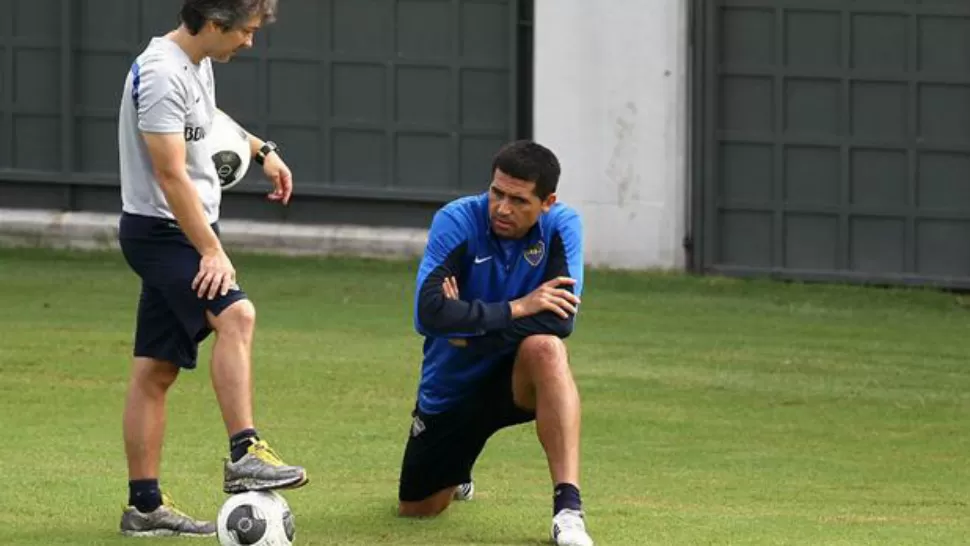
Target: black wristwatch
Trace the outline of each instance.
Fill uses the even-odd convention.
[[[269,154],[274,152],[278,153],[279,149],[278,145],[272,141],[265,141],[255,156],[254,160],[258,165],[263,165],[266,158]]]

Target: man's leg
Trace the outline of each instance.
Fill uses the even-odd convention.
[[[439,515],[449,506],[455,495],[457,486],[470,481],[472,468],[492,431],[481,426],[479,417],[485,409],[480,407],[477,400],[469,400],[464,404],[441,413],[429,415],[415,409],[413,419],[403,458],[398,493],[399,501],[398,514],[403,517],[431,517]]]
[[[522,409],[535,411],[537,435],[546,455],[554,488],[553,526],[552,535],[557,544],[584,546],[592,544],[582,520],[582,503],[579,490],[580,402],[578,390],[570,370],[566,345],[556,336],[530,336],[520,344],[512,374],[512,390],[514,403]]]
[[[519,349],[513,371],[513,397],[516,405],[523,409],[535,411],[537,434],[546,454],[553,484],[571,484],[578,488],[579,484],[580,412],[579,393],[569,367],[567,350],[562,340],[554,336],[531,336],[524,340]]]
[[[254,305],[239,292],[233,297],[231,292],[223,303],[216,302],[205,312],[208,323],[215,332],[210,375],[229,438],[230,457],[226,462],[224,472],[224,492],[237,493],[249,490],[283,489],[300,487],[309,482],[304,468],[285,464],[266,442],[260,439],[254,425],[252,406],[252,386],[251,355],[256,316]]]
[[[217,316],[207,310],[207,318],[215,331],[216,339],[213,345],[210,374],[211,380],[227,431],[230,437],[249,429],[253,429],[252,400],[251,350],[255,324],[255,308],[249,300],[244,299],[236,302]]]
[[[129,484],[129,503],[122,513],[120,528],[122,534],[129,536],[211,536],[215,534],[215,524],[209,521],[197,520],[175,509],[159,486],[160,463],[165,430],[167,392],[177,379],[181,367],[193,367],[195,363],[195,344],[185,336],[159,290],[149,286],[143,286],[138,311],[134,353],[123,418],[123,433],[128,466]]]
[[[166,395],[169,388],[175,381],[178,375],[178,368],[170,362],[137,356],[132,365],[123,418],[123,431],[129,479],[133,483],[129,502],[143,512],[149,512],[161,505],[162,499],[157,483],[160,472],[160,463],[166,416]]]
[[[453,498],[456,487],[447,487],[420,501],[399,501],[398,515],[402,517],[418,518],[433,517],[438,515],[445,511],[450,504]]]

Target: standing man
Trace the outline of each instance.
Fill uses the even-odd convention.
[[[559,161],[549,149],[528,140],[506,144],[493,159],[491,184],[487,193],[455,200],[436,212],[416,280],[415,327],[425,337],[424,356],[413,419],[403,459],[399,488],[399,515],[411,517],[435,516],[447,508],[452,499],[470,497],[472,468],[488,439],[501,428],[535,421],[538,438],[546,454],[554,489],[551,535],[559,546],[592,546],[593,542],[586,531],[579,488],[580,398],[570,370],[564,339],[572,333],[583,284],[582,226],[576,210],[557,202],[556,191],[560,173]]]
[[[216,334],[210,365],[211,379],[229,438],[229,455],[223,468],[225,493],[299,487],[309,481],[304,468],[286,465],[257,433],[252,416],[251,351],[255,318],[254,307],[236,281],[236,272],[217,235],[222,188],[205,138],[216,112],[212,59],[225,63],[238,51],[252,46],[253,35],[261,26],[274,20],[277,0],[183,0],[178,28],[161,37],[154,37],[133,64],[126,79],[119,115],[120,178],[123,209],[119,227],[119,242],[128,264],[142,280],[134,343],[134,358],[122,424],[129,476],[129,500],[121,519],[121,533],[131,536],[215,535],[215,524],[190,517],[174,508],[158,484],[164,430],[166,394],[182,369],[196,369],[198,345],[214,330]],[[274,187],[268,198],[287,205],[292,191],[291,173],[272,144],[250,136],[252,155]]]

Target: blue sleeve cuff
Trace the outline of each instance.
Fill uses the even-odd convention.
[[[501,302],[489,303],[484,306],[484,317],[483,324],[486,332],[505,329],[512,324],[511,313],[511,307],[509,302]]]

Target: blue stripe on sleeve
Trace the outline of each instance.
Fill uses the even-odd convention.
[[[130,71],[133,77],[132,80],[132,89],[131,94],[136,111],[139,107],[140,79],[140,65],[135,61],[131,66]]]

